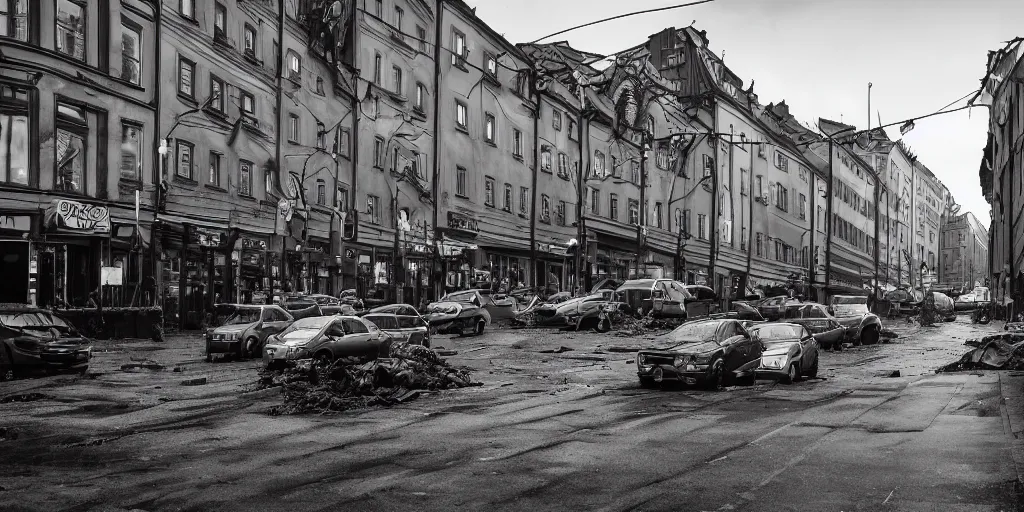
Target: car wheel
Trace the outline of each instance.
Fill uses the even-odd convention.
[[[211,363],[214,361],[214,355],[211,353],[207,352],[206,356],[205,357],[206,362]]]
[[[860,341],[865,345],[872,345],[877,343],[879,335],[878,334],[878,330],[875,326],[871,326],[864,329],[861,334]]]
[[[639,380],[640,387],[644,389],[655,389],[659,387],[659,385],[653,378],[647,377],[640,377]]]
[[[842,339],[836,340],[838,341],[833,342],[832,347],[834,351],[839,352],[843,350],[843,343]]]
[[[482,318],[477,320],[474,331],[474,335],[480,336],[484,334],[485,329],[486,325],[486,321]]]
[[[725,375],[724,364],[721,359],[717,359],[712,365],[711,369],[709,370],[709,374],[705,384],[706,389],[713,391],[723,390],[724,386],[724,381]]]
[[[979,324],[987,324],[991,321],[989,314],[987,313],[982,313],[978,321]]]
[[[13,365],[8,364],[0,364],[0,382],[2,382],[14,380],[15,376]]]
[[[325,350],[317,353],[314,357],[314,359],[317,365],[330,365],[333,361],[333,354],[330,352]]]
[[[259,342],[258,338],[254,337],[249,337],[244,343],[242,349],[244,358],[254,358],[260,356],[259,349]]]
[[[611,327],[611,322],[609,318],[605,317],[605,318],[599,320],[595,328],[596,331],[600,333],[605,333],[610,331],[612,326]]]
[[[813,363],[806,373],[807,378],[812,379],[816,378],[817,376],[819,365],[819,359],[816,353]]]

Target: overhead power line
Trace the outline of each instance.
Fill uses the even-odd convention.
[[[692,2],[652,9],[630,12],[603,19],[590,22],[559,31],[532,41],[528,44],[534,44],[546,39],[575,30],[602,23],[628,17],[644,14],[671,10],[713,2],[717,0],[701,0]]]

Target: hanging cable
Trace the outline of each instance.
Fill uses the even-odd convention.
[[[578,29],[606,22],[633,16],[676,9],[708,3],[712,2],[717,0],[701,0],[698,1],[664,7],[631,12],[618,15],[603,19],[590,22],[559,31],[542,37],[530,42],[529,44],[534,44],[540,41]]]

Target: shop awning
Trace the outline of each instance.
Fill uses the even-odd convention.
[[[220,222],[205,220],[171,214],[167,214],[161,213],[157,220],[164,223],[180,224],[184,225],[185,224],[213,229],[226,230],[228,229],[228,224],[226,221]]]
[[[439,243],[439,252],[441,256],[456,256],[461,255],[464,250],[474,250],[478,248],[478,246],[474,244],[470,244],[457,240],[445,236]]]
[[[131,242],[135,234],[136,226],[133,224],[117,224],[112,234],[114,238],[127,242]],[[150,230],[140,225],[138,226],[139,234],[139,240],[144,248],[149,248],[151,236]]]

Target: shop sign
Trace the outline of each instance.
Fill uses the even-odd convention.
[[[249,249],[260,250],[264,251],[267,250],[267,245],[266,241],[261,240],[257,240],[246,238],[242,238],[242,245],[243,249]]]
[[[356,257],[356,253],[354,249],[346,249],[345,252],[345,258],[348,259],[355,259]]]
[[[8,230],[22,232],[28,232],[31,228],[31,216],[25,215],[0,215],[0,230]]]
[[[73,230],[97,233],[110,233],[111,228],[108,209],[103,206],[84,204],[79,202],[63,199],[53,201],[47,212],[47,217],[52,218],[53,225]]]
[[[211,230],[196,227],[192,227],[190,231],[190,239],[191,243],[204,247],[219,247],[221,244],[221,233]]]
[[[448,212],[448,228],[454,230],[475,234],[479,232],[478,224],[476,220],[467,215],[456,212]]]
[[[324,254],[329,252],[329,244],[327,243],[315,241],[309,241],[305,249],[307,252],[311,252]]]
[[[550,244],[537,242],[536,247],[538,252],[548,253],[563,256],[568,252],[566,247],[555,244]]]
[[[411,244],[408,249],[407,254],[414,255],[432,255],[431,247],[425,244]]]

